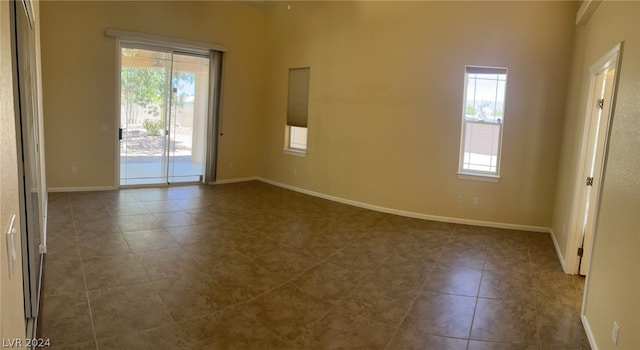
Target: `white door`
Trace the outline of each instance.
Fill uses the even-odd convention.
[[[619,51],[619,46],[591,67],[591,78],[587,103],[585,124],[583,134],[575,196],[574,201],[574,214],[572,225],[574,244],[569,246],[569,250],[577,247],[578,256],[576,271],[583,276],[587,274],[597,216],[598,202],[605,160],[607,140],[610,120],[614,98],[615,82]],[[568,252],[572,255],[576,250]]]
[[[580,264],[580,275],[586,275],[595,226],[597,205],[600,191],[602,169],[604,165],[604,159],[609,117],[611,109],[611,104],[615,69],[611,69],[598,73],[596,77],[596,93],[597,99],[594,106],[592,110],[591,117],[588,143],[589,151],[585,165],[585,213],[582,226],[583,236],[582,256]]]

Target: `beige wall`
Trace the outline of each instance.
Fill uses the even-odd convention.
[[[10,34],[9,13],[9,2],[0,0],[0,87],[0,140],[0,268],[0,338],[5,339],[24,339],[25,333],[21,255],[20,242],[18,182],[14,109],[13,102],[13,91]],[[9,272],[7,260],[7,243],[6,234],[12,214],[16,214],[18,227],[16,236],[18,257],[14,269],[13,277],[9,280]]]
[[[564,249],[567,239],[561,235],[562,226],[568,221],[576,163],[584,120],[584,104],[588,83],[587,69],[620,42],[624,41],[617,96],[613,117],[594,244],[586,288],[585,317],[599,349],[640,349],[640,245],[638,231],[640,224],[640,159],[637,154],[640,149],[640,124],[638,98],[640,92],[640,2],[618,2],[604,1],[586,26],[577,28],[572,78],[567,103],[567,111],[558,179],[559,184],[556,199],[553,224],[557,240]],[[612,324],[615,320],[620,327],[619,340],[616,348],[611,339]]]
[[[230,47],[225,57],[222,108],[222,125],[218,166],[218,180],[258,176],[308,190],[390,208],[431,215],[544,227],[550,226],[567,78],[569,69],[576,3],[552,2],[507,3],[503,2],[295,2],[289,11],[285,2],[262,4],[262,12],[238,3],[186,2],[43,2],[42,44],[47,174],[49,188],[100,187],[114,186],[114,165],[116,160],[115,39],[103,36],[107,27],[217,43]],[[501,177],[499,184],[460,180],[457,175],[464,64],[504,66],[509,68]],[[306,159],[283,155],[287,68],[311,65],[309,151]],[[471,205],[471,197],[480,197],[480,206]],[[71,175],[71,166],[78,166],[78,175]],[[458,195],[464,195],[464,203],[458,203]]]
[[[42,58],[47,176],[49,188],[102,187],[114,186],[114,173],[116,158],[116,104],[115,100],[116,56],[115,38],[104,36],[105,29],[110,27],[130,31],[136,31],[184,39],[221,44],[229,49],[224,58],[222,109],[222,130],[225,134],[220,138],[219,163],[218,179],[224,179],[254,176],[257,172],[256,157],[259,129],[251,126],[257,124],[262,104],[264,42],[260,40],[264,27],[264,16],[254,9],[241,4],[222,2],[78,2],[51,1],[42,3]],[[72,176],[71,166],[77,166],[78,175]],[[108,131],[101,131],[104,125]]]
[[[375,205],[423,214],[515,224],[550,227],[557,165],[577,2],[282,2],[268,4],[269,102],[264,112],[264,135],[259,175],[267,179],[313,191]],[[497,184],[461,180],[457,177],[464,71],[466,64],[509,67],[505,113],[501,180]],[[309,113],[309,147],[306,159],[283,154],[287,89],[287,68],[311,66]],[[479,196],[480,206],[472,206],[471,199]],[[458,204],[458,195],[464,195],[464,204]]]
[[[562,231],[569,218],[577,156],[583,124],[588,67],[619,42],[625,40],[619,88],[585,306],[586,319],[600,349],[614,348],[609,337],[614,319],[621,326],[618,349],[640,349],[640,284],[638,222],[640,190],[638,157],[640,124],[637,116],[640,74],[640,3],[606,1],[586,26],[575,29],[574,20],[578,2],[272,2],[260,5],[261,11],[235,3],[109,2],[43,2],[43,54],[45,121],[49,186],[55,187],[113,186],[113,165],[115,161],[115,48],[113,38],[103,37],[104,29],[110,27],[222,44],[230,47],[225,61],[219,179],[232,179],[255,175],[297,187],[370,204],[427,214],[552,228],[562,253],[568,242]],[[497,184],[458,180],[456,176],[460,127],[464,64],[504,66],[510,68],[504,129],[502,180]],[[310,65],[311,73],[308,156],[304,158],[283,155],[287,68]],[[6,206],[16,210],[15,194],[2,186],[3,221]],[[15,162],[15,155],[4,152],[10,142],[2,135],[3,162]],[[7,283],[2,279],[2,315],[7,314]],[[6,118],[3,94],[3,129],[13,121]],[[474,195],[481,199],[478,208],[469,203]],[[71,177],[70,166],[78,165],[79,175]],[[3,166],[2,177],[15,175]],[[99,131],[103,122],[109,126],[109,132]],[[464,195],[464,204],[457,203],[458,195]]]
[[[559,157],[557,180],[551,228],[557,245],[558,252],[562,254],[562,259],[566,261],[566,252],[568,244],[568,240],[571,235],[570,230],[571,206],[577,173],[579,150],[585,121],[586,103],[589,79],[588,71],[590,64],[595,63],[600,57],[596,58],[589,63],[585,63],[585,33],[582,26],[576,30],[572,61],[562,135],[561,150]],[[601,53],[602,57],[608,50]],[[566,271],[572,273],[577,271]]]

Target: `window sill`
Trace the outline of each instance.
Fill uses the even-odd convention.
[[[306,151],[302,150],[290,149],[284,149],[283,152],[283,154],[295,156],[300,157],[306,157]]]
[[[474,173],[458,172],[458,178],[462,180],[466,180],[483,182],[498,183],[500,179],[500,176],[496,175],[482,174]]]

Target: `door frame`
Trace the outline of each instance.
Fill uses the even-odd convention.
[[[619,77],[619,69],[623,46],[623,42],[620,42],[589,68],[589,88],[586,102],[585,115],[580,148],[578,156],[569,224],[568,229],[569,234],[567,247],[565,253],[565,272],[572,274],[579,274],[581,258],[578,254],[578,250],[583,244],[583,224],[585,216],[585,193],[584,189],[587,173],[585,165],[588,155],[588,138],[593,108],[597,108],[592,104],[595,97],[595,84],[598,73],[611,69],[615,69],[613,84],[610,97],[611,101],[608,111],[603,111],[604,115],[606,128],[603,139],[599,139],[597,147],[603,147],[603,157],[601,162],[595,164],[595,173],[600,185],[592,195],[595,208],[594,229],[597,224],[597,214],[599,206],[599,198],[601,193],[604,170],[607,158],[607,152],[612,115],[615,109],[616,94]],[[591,254],[594,240],[592,238],[588,244],[587,254]],[[587,265],[587,275],[589,270]]]
[[[210,60],[209,75],[209,103],[207,121],[207,143],[206,148],[208,153],[205,160],[205,173],[203,177],[203,183],[212,183],[216,176],[218,134],[220,119],[220,110],[221,68],[222,60],[220,54],[229,51],[226,47],[221,45],[149,34],[147,33],[125,31],[109,28],[105,32],[106,36],[114,37],[116,46],[115,55],[115,102],[116,106],[114,136],[115,140],[114,144],[115,162],[113,178],[114,188],[120,188],[120,163],[120,142],[119,138],[121,99],[120,90],[121,86],[121,49],[123,43],[170,49],[171,53],[175,51],[186,53],[190,53],[209,56]],[[124,187],[151,187],[166,186],[170,184],[155,184],[151,185],[128,185]],[[215,69],[210,65],[215,62]],[[213,170],[212,174],[207,171]]]

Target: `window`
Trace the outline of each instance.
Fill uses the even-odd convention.
[[[294,68],[289,70],[288,103],[286,129],[285,133],[286,137],[285,151],[289,151],[297,153],[305,153],[307,149],[307,128],[309,85],[309,75],[310,67],[304,68]]]
[[[499,178],[502,129],[504,118],[504,107],[507,72],[507,68],[496,68],[467,66],[465,76],[465,87],[462,118],[461,145],[459,167],[459,175],[482,176],[495,179]]]
[[[297,150],[306,150],[307,142],[307,128],[303,127],[289,126],[289,148]]]

